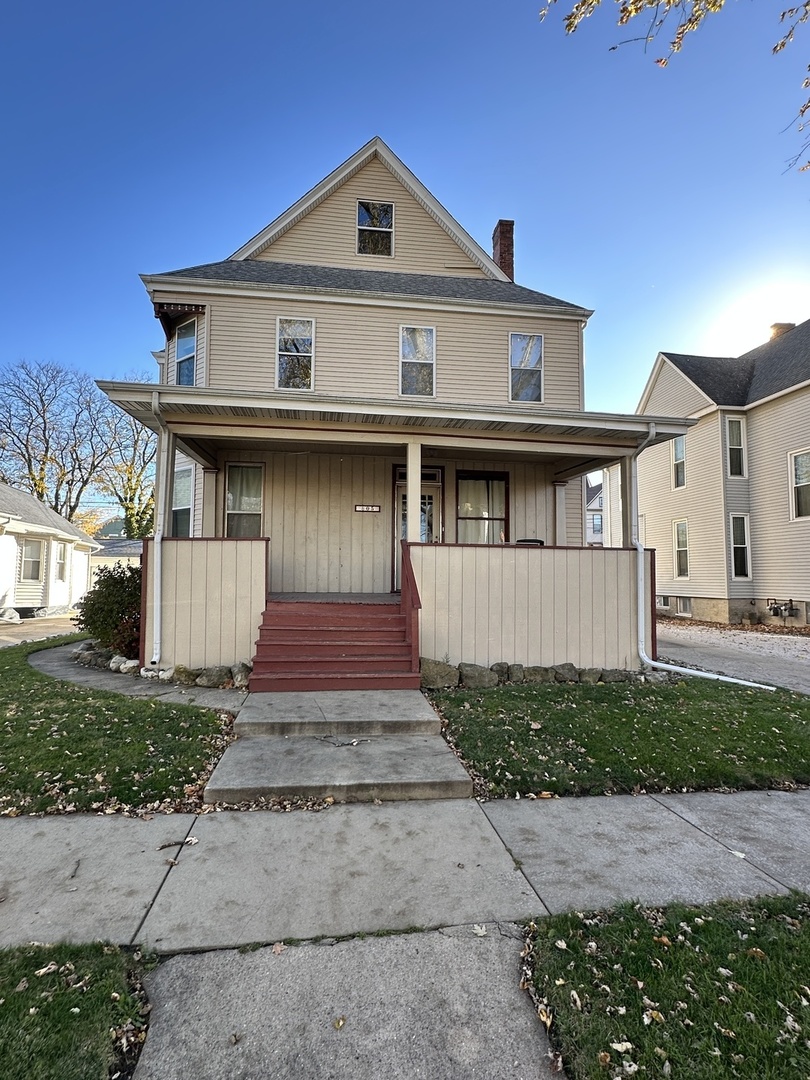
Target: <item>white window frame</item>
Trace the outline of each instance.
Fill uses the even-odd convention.
[[[417,326],[413,324],[401,324],[399,328],[399,395],[408,399],[436,398],[436,343],[437,335],[435,326]],[[406,359],[403,354],[404,330],[430,330],[432,335],[433,355],[430,365],[432,370],[432,391],[431,395],[423,394],[409,394],[404,392],[402,375],[404,363],[421,363],[427,367],[429,362]]]
[[[188,509],[189,513],[189,530],[187,536],[189,538],[193,536],[194,518],[194,499],[195,473],[193,465],[183,465],[175,470],[172,483],[172,504],[171,508],[172,520],[172,537],[178,536],[175,530],[174,514],[176,510],[183,510]],[[187,471],[190,475],[189,494],[189,501],[187,506],[179,506],[175,504],[176,494],[176,484],[177,476]]]
[[[741,479],[747,477],[747,454],[746,421],[745,416],[726,416],[726,466],[728,479]],[[737,449],[741,450],[742,468],[741,473],[733,473],[731,467],[731,449]],[[740,423],[740,442],[739,447],[731,443],[730,426],[731,422]]]
[[[24,538],[22,544],[20,570],[20,581],[28,583],[40,583],[43,581],[44,561],[44,543],[41,539],[29,538]],[[28,545],[37,545],[40,553],[36,559],[26,555],[26,549]],[[26,575],[26,563],[31,564],[38,564],[38,572],[35,577],[30,573]]]
[[[686,436],[682,435],[673,439],[671,445],[672,465],[671,476],[672,490],[679,490],[686,487],[686,449],[685,440]],[[676,449],[680,441],[682,448],[682,455],[680,458],[676,457]],[[678,484],[678,465],[682,466],[682,482]]]
[[[545,394],[545,349],[544,334],[520,331],[509,332],[508,343],[508,401],[524,406],[528,406],[544,404]],[[540,395],[539,399],[529,400],[513,398],[512,393],[513,385],[512,372],[523,370],[537,370],[527,368],[513,367],[512,358],[512,341],[513,337],[532,337],[540,339]]]
[[[255,516],[255,511],[228,511],[227,500],[229,488],[229,477],[231,468],[255,468],[261,470],[261,507],[259,511],[260,523],[260,530],[256,537],[250,538],[260,538],[264,535],[265,523],[265,468],[262,462],[238,462],[227,462],[223,497],[224,526],[223,537],[229,537],[228,523],[229,517],[242,515]]]
[[[176,324],[174,332],[174,380],[176,385],[193,386],[197,385],[198,339],[198,321],[196,316]],[[193,324],[194,330],[194,350],[189,356],[183,357],[181,361],[178,357],[179,331],[185,327]],[[192,381],[188,383],[179,383],[180,362],[187,364],[190,360],[192,367]]]
[[[602,512],[592,513],[591,529],[594,535],[599,534],[603,534],[603,526],[604,524]],[[598,520],[598,528],[597,525],[597,518]]]
[[[748,514],[729,514],[729,547],[731,559],[731,574],[732,580],[751,580],[752,576],[751,569],[750,521]],[[742,546],[734,543],[734,523],[735,519],[740,519],[744,522],[746,563],[747,573],[743,575],[738,575],[735,571],[735,561],[734,557],[735,549]]]
[[[66,542],[57,542],[55,546],[55,559],[54,563],[55,569],[55,581],[60,582],[67,582],[68,546]]]
[[[673,564],[674,578],[678,580],[688,580],[690,575],[689,570],[689,544],[688,519],[680,519],[672,521],[673,539]],[[678,551],[686,551],[686,574],[680,574],[678,564]],[[678,525],[683,525],[686,530],[686,543],[684,548],[678,548]]]
[[[676,614],[680,617],[692,617],[692,610],[691,597],[683,596],[676,596]]]
[[[299,393],[310,394],[314,392],[315,383],[316,321],[312,316],[294,315],[277,315],[276,322],[275,351],[275,389],[285,393]],[[280,321],[309,322],[311,326],[310,383],[309,388],[291,387],[281,386],[279,381],[280,369],[279,361],[281,354],[280,347]]]
[[[395,234],[396,214],[395,203],[391,200],[376,198],[357,198],[355,209],[355,222],[356,254],[363,258],[393,258],[395,254]],[[360,225],[359,216],[361,203],[387,205],[391,207],[391,228],[387,229],[371,226]],[[362,252],[360,250],[360,230],[390,233],[391,239],[391,250],[390,255]]]
[[[810,446],[788,454],[788,476],[789,492],[790,520],[798,522],[810,522],[810,515],[799,515],[797,512],[796,498],[797,490],[799,486],[803,487],[807,485],[797,485],[795,481],[795,464],[797,458],[806,454],[810,454]]]

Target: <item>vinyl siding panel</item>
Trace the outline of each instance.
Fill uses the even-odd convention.
[[[726,551],[728,528],[723,496],[722,449],[719,414],[713,413],[699,421],[686,435],[686,486],[677,490],[672,488],[672,449],[669,443],[650,448],[641,454],[638,465],[639,495],[639,513],[645,516],[646,546],[656,549],[657,592],[685,596],[708,597],[727,597],[729,593],[729,571]],[[689,577],[675,579],[674,572],[673,521],[688,521]]]
[[[749,479],[751,510],[750,526],[753,569],[757,596],[810,601],[810,518],[791,520],[791,488],[789,466],[789,453],[810,448],[810,389],[803,389],[752,409],[748,414]]]
[[[380,161],[375,159],[360,170],[261,253],[258,259],[339,267],[460,276],[488,277],[483,270],[459,247],[436,221]],[[394,256],[357,255],[357,200],[394,203]]]
[[[360,303],[343,305],[316,301],[292,302],[280,298],[212,297],[210,303],[209,387],[218,388],[250,387],[260,393],[275,390],[277,317],[314,318],[314,386],[317,393],[345,395],[349,391],[359,400],[371,398],[399,400],[400,326],[435,326],[436,356],[434,400],[439,402],[481,404],[501,407],[509,403],[509,333],[514,332],[544,334],[544,402],[536,408],[580,409],[582,394],[581,338],[576,320],[557,320],[496,314],[445,312],[414,307],[388,309]]]
[[[677,369],[670,362],[664,361],[643,413],[643,414],[669,416],[690,416],[712,405],[709,398],[700,391]]]

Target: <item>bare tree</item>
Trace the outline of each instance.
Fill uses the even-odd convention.
[[[157,444],[154,434],[131,417],[123,415],[117,428],[114,452],[101,467],[94,483],[97,490],[115,499],[122,509],[125,535],[130,538],[140,538],[150,535],[153,530],[154,508],[154,466]]]

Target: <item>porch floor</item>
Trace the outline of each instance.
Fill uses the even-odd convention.
[[[286,592],[270,594],[267,600],[306,603],[364,604],[388,604],[399,603],[400,593],[349,593],[317,592]]]

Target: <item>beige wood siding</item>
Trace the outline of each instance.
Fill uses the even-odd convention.
[[[686,417],[711,406],[712,402],[703,393],[669,362],[665,361],[662,366],[645,408],[644,414]]]
[[[208,330],[206,316],[203,312],[176,319],[175,328],[196,317],[197,330],[195,368],[195,386],[207,386],[207,342]],[[165,382],[169,385],[174,385],[176,381],[176,336],[167,340],[166,351]],[[187,303],[187,297],[176,297],[172,302]]]
[[[566,546],[575,547],[584,546],[585,542],[584,529],[584,520],[585,510],[583,477],[568,482],[565,490],[566,498]]]
[[[810,448],[810,389],[806,388],[752,409],[748,414],[749,483],[750,487],[752,557],[757,597],[810,601],[810,518],[791,520],[791,481],[789,469],[789,454]]]
[[[579,667],[638,669],[640,665],[636,645],[636,552],[614,549],[487,548],[416,545],[410,548],[422,605],[420,647],[421,655],[489,666],[500,661],[546,666],[569,661]],[[649,611],[649,552],[647,556],[647,607]],[[652,646],[647,626],[647,651]]]
[[[379,160],[375,159],[362,168],[259,255],[260,259],[373,270],[483,277],[488,276],[456,243],[436,221]],[[394,257],[357,255],[357,204],[358,200],[394,203]]]
[[[193,668],[251,660],[255,652],[255,642],[266,601],[266,575],[267,543],[264,539],[238,541],[219,539],[178,540],[164,539],[162,543],[163,591],[160,669],[180,664]],[[154,631],[154,542],[148,539],[145,641],[147,667],[151,659]]]
[[[316,393],[343,395],[350,393],[360,401],[371,398],[419,402],[413,397],[399,398],[400,326],[435,326],[436,342],[435,398],[437,402],[480,404],[500,408],[509,404],[509,332],[535,333],[544,335],[544,402],[536,406],[539,413],[545,408],[579,409],[582,393],[582,371],[579,327],[575,320],[557,320],[504,314],[379,307],[361,303],[337,304],[314,301],[286,301],[274,296],[256,298],[216,296],[210,299],[209,387],[225,389],[249,387],[260,393],[275,390],[277,316],[315,319],[314,386]]]
[[[686,486],[678,489],[672,487],[672,445],[668,443],[645,450],[638,460],[639,513],[644,515],[647,546],[656,549],[657,593],[702,597],[729,597],[729,570],[727,552],[728,523],[724,503],[721,427],[719,413],[712,413],[699,421],[685,436]],[[682,520],[688,522],[689,578],[674,578],[673,522]]]

